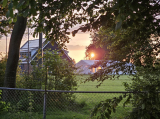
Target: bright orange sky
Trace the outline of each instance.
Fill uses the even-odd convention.
[[[88,46],[89,45],[91,40],[90,35],[90,33],[89,32],[85,33],[78,32],[75,37],[70,36],[72,35],[69,36],[71,39],[69,43],[68,42],[67,47],[69,52],[69,56],[73,59],[75,59],[76,63],[81,60],[84,59],[85,55],[85,50],[86,46]],[[0,52],[4,53],[2,54],[6,53],[6,37],[4,37],[0,39]],[[21,46],[26,42],[28,38],[27,35],[24,35],[21,45]],[[7,37],[7,48],[9,45],[9,41],[10,37]],[[29,39],[32,40],[34,39]]]
[[[85,55],[86,45],[87,47],[90,43],[91,42],[90,33],[77,33],[75,37],[71,37],[70,43],[67,44],[67,47],[69,51],[69,56],[73,58],[74,60],[75,58],[76,63],[81,60],[84,59]]]

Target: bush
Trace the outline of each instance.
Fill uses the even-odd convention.
[[[1,95],[2,91],[0,89],[0,115],[5,113],[8,112],[11,107],[10,108],[10,104],[3,101],[2,102]]]
[[[124,83],[124,84],[126,91],[134,92],[132,94],[130,93],[125,94],[118,97],[115,97],[111,99],[106,99],[105,101],[101,101],[98,105],[96,105],[91,114],[91,117],[97,116],[97,115],[102,118],[111,118],[111,114],[116,111],[117,108],[119,103],[123,101],[122,100],[124,101],[123,106],[128,105],[126,104],[132,105],[133,108],[131,112],[128,112],[128,116],[124,118],[131,119],[159,119],[160,115],[160,97],[159,93],[160,89],[160,67],[158,66],[151,67],[137,67],[137,74],[133,75],[132,82],[133,83],[127,84],[129,83]]]
[[[4,87],[3,86],[5,74],[6,65],[7,59],[6,57],[5,57],[1,59],[0,62],[0,87]]]
[[[21,80],[17,81],[17,87],[20,88],[39,89],[45,89],[45,84],[48,91],[49,90],[76,90],[77,82],[75,76],[76,76],[74,72],[75,72],[76,69],[73,64],[72,61],[68,61],[64,59],[62,59],[60,54],[56,53],[59,51],[52,51],[46,50],[45,52],[44,50],[43,62],[43,66],[41,66],[37,67],[37,65],[33,60],[32,65],[32,71],[29,76],[25,74],[23,74]],[[37,57],[37,61],[38,59],[40,57]]]
[[[43,59],[44,59],[43,63],[43,67],[41,66],[37,67],[37,64],[34,62],[32,62],[33,67],[33,71],[31,72],[29,76],[24,74],[21,76],[21,80],[18,80],[17,82],[17,86],[18,88],[37,89],[45,89],[45,86],[47,90],[66,90],[70,91],[78,89],[77,88],[77,82],[75,76],[76,76],[75,73],[74,74],[76,68],[75,68],[73,63],[61,58],[61,55],[57,53],[59,51],[50,51],[46,50],[44,53]],[[62,106],[65,104],[63,103],[68,103],[72,100],[74,100],[74,98],[73,93],[48,93],[47,96],[47,100],[48,106],[55,106],[58,104]],[[43,94],[41,93],[36,92],[32,92],[32,96],[31,96],[34,103],[32,104],[34,111],[38,111],[38,108],[43,106]],[[28,93],[24,93],[23,95],[19,94],[19,99],[22,99],[18,102],[20,106],[20,109],[27,112],[29,105],[29,99],[27,98],[29,94]]]
[[[133,106],[134,107],[132,111],[129,116],[131,118],[135,119],[139,118],[150,119],[159,119],[160,115],[160,96],[158,92],[160,91],[160,71],[159,67],[140,67],[138,68],[137,69],[138,73],[134,76],[132,80],[133,80],[132,84],[129,84],[125,83],[126,91],[129,91],[138,92],[133,94],[132,98],[130,98],[130,102]]]

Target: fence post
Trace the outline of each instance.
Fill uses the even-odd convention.
[[[48,70],[48,66],[47,68],[46,75],[45,84],[45,88],[44,99],[43,112],[43,119],[46,119],[46,90],[47,78]]]

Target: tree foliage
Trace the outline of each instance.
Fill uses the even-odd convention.
[[[1,6],[6,7],[7,3],[7,1],[9,1],[8,10],[6,14],[7,17],[10,22],[16,22],[14,26],[10,42],[9,52],[6,70],[6,76],[5,86],[8,87],[15,87],[15,84],[16,70],[18,63],[19,51],[20,43],[26,27],[26,23],[27,19],[30,24],[35,24],[30,27],[35,28],[35,32],[34,35],[38,35],[38,32],[43,32],[46,36],[47,40],[51,40],[56,41],[61,44],[58,46],[63,47],[65,43],[65,42],[69,42],[69,37],[65,34],[68,34],[68,30],[74,26],[75,25],[80,24],[83,22],[90,22],[92,25],[96,17],[101,21],[96,21],[99,23],[98,24],[94,24],[94,29],[100,27],[99,24],[100,23],[102,22],[101,17],[99,19],[99,13],[104,14],[103,10],[100,11],[102,12],[94,12],[93,14],[92,10],[96,10],[96,9],[100,10],[98,6],[99,5],[105,5],[104,6],[108,3],[104,2],[91,0],[93,1],[83,0],[66,0],[68,1],[61,0],[57,1],[35,0],[36,1],[30,0],[27,1],[23,0],[13,0],[11,1],[7,0],[3,0],[3,5],[1,2]],[[74,35],[76,34],[78,30],[82,30],[84,32],[88,30],[90,31],[90,28],[88,26],[84,26],[79,29],[72,32],[73,36]]]
[[[0,1],[0,39],[3,35],[7,35],[7,33],[10,33],[10,29],[13,28],[14,22],[9,22],[9,21],[6,16],[6,14],[8,10],[8,8],[9,2],[5,4],[7,5],[3,7],[2,2],[4,1]]]
[[[12,0],[9,5],[14,7],[9,7],[8,17],[13,19],[19,21],[17,16],[21,16],[23,22],[27,18],[35,25],[31,27],[36,27],[35,34],[38,32],[42,32],[45,33],[48,40],[52,38],[60,43],[61,48],[64,44],[64,43],[69,41],[68,37],[65,35],[70,28],[77,24],[84,22],[89,22],[82,26],[78,29],[72,32],[73,37],[80,29],[83,32],[97,30],[102,26],[102,37],[100,41],[99,39],[99,44],[101,44],[109,49],[109,52],[106,57],[109,59],[118,61],[118,64],[114,64],[109,68],[105,68],[101,70],[92,76],[88,79],[95,80],[103,81],[106,79],[112,77],[107,75],[107,73],[112,71],[113,68],[117,70],[125,70],[125,62],[132,62],[137,67],[149,68],[154,69],[155,67],[154,63],[156,62],[155,56],[159,53],[159,38],[158,40],[160,30],[159,23],[160,25],[160,20],[158,17],[160,13],[159,9],[160,5],[159,1],[155,0],[114,0],[109,2],[101,0],[90,0],[92,1],[84,0],[69,0],[65,1],[61,0],[57,1],[35,0],[36,1],[30,0],[26,1],[20,0]],[[106,61],[100,64],[105,67],[108,62]],[[17,9],[19,12],[14,14],[13,9]],[[7,0],[3,0],[4,7]],[[18,30],[14,32],[14,28],[13,31],[14,35]],[[127,69],[130,70],[130,67]]]
[[[97,34],[98,35],[96,32],[91,35],[92,41],[92,43],[88,46],[86,48],[86,53],[85,51],[86,58],[92,59],[91,55],[93,52],[94,56],[94,59],[97,60],[101,60],[106,56],[104,55],[108,52],[106,47],[101,46],[103,45],[100,46],[96,44],[96,41],[98,41],[97,37],[98,38]]]
[[[58,51],[45,50],[44,53],[43,57],[39,54],[37,57],[37,61],[39,58],[43,58],[43,66],[39,67],[37,67],[37,63],[34,61],[32,61],[32,68],[33,68],[31,73],[29,76],[24,74],[22,78],[17,83],[18,85],[16,86],[20,88],[39,89],[45,89],[45,83],[47,83],[46,88],[46,89],[51,90],[76,90],[77,83],[75,79],[75,71],[76,69],[72,61],[67,61],[67,60],[62,58]]]
[[[83,32],[88,31],[92,31],[93,29],[97,29],[101,26],[106,24],[106,22],[109,22],[113,20],[112,8],[111,4],[106,1],[100,1],[102,0],[97,1],[93,0],[90,1],[86,0],[66,0],[68,1],[61,0],[57,1],[35,0],[36,1],[30,0],[27,1],[23,0],[13,0],[11,1],[7,0],[3,0],[3,5],[1,2],[1,6],[6,7],[8,2],[9,3],[8,8],[8,10],[6,14],[7,17],[10,22],[16,22],[14,26],[10,42],[9,52],[6,70],[6,76],[5,86],[8,87],[15,87],[15,85],[16,69],[18,64],[19,50],[20,45],[24,31],[26,27],[26,23],[27,19],[30,24],[35,24],[30,27],[35,28],[35,32],[34,35],[38,34],[38,32],[43,32],[46,36],[47,40],[51,40],[56,41],[61,44],[58,46],[63,47],[65,43],[65,42],[69,42],[69,37],[65,34],[68,34],[68,30],[74,26],[75,25],[83,23],[81,22],[86,22],[88,23],[78,29],[73,31],[72,33],[73,37],[80,29]],[[13,80],[8,80],[11,79]],[[10,82],[9,84],[7,83]]]
[[[146,68],[142,67],[137,68],[138,73],[133,78],[133,83],[131,84],[124,83],[127,92],[128,91],[136,92],[138,93],[135,93],[129,101],[133,106],[134,107],[129,115],[130,118],[134,118],[135,119],[141,117],[141,118],[154,119],[158,119],[160,115],[159,111],[160,109],[160,105],[159,107],[160,102],[159,99],[160,97],[158,93],[159,91],[160,82],[159,73],[160,69],[159,68],[159,63],[157,66],[157,63],[155,68],[150,67]]]
[[[3,87],[4,79],[5,75],[6,63],[7,60],[6,57],[3,57],[0,61],[0,87]]]
[[[44,61],[43,60],[43,65],[38,67],[36,61],[32,61],[32,71],[29,75],[24,74],[19,77],[22,77],[18,80],[17,81],[17,88],[37,89],[50,90],[63,90],[72,91],[77,89],[77,82],[75,79],[75,69],[74,65],[71,60],[70,62],[65,59],[62,59],[61,55],[57,51],[45,50],[44,53],[43,57]],[[27,111],[30,106],[30,99],[25,97],[27,96],[32,98],[33,105],[32,109],[35,111],[37,111],[41,108],[43,107],[43,100],[40,101],[42,102],[37,102],[37,98],[43,99],[44,93],[36,92],[20,92],[20,94],[18,95],[21,100],[18,102],[16,103],[20,103],[20,107],[19,108],[24,111]],[[47,95],[47,104],[50,108],[51,105],[55,107],[59,106],[64,108],[62,109],[66,108],[66,103],[70,103],[70,101],[74,102],[74,98],[73,93],[66,93],[52,92],[48,92]],[[40,54],[38,54],[37,59],[41,58]]]
[[[92,116],[96,115],[96,114],[100,113],[99,118],[110,118],[111,112],[115,110],[119,103],[124,100],[124,96],[128,98],[124,104],[131,103],[134,107],[132,111],[127,118],[134,118],[132,119],[141,118],[154,119],[158,119],[159,115],[159,96],[157,92],[159,89],[159,61],[157,56],[159,55],[159,28],[159,24],[160,20],[158,14],[159,16],[159,11],[158,7],[160,6],[159,1],[153,0],[149,1],[129,1],[125,0],[123,1],[117,1],[113,3],[112,12],[115,15],[112,22],[110,22],[111,27],[105,26],[101,27],[98,33],[98,38],[99,38],[95,44],[106,47],[109,51],[105,58],[106,58],[104,62],[100,62],[96,65],[100,65],[104,67],[102,70],[100,70],[88,79],[86,81],[93,80],[91,81],[97,80],[102,82],[106,79],[113,78],[115,76],[108,76],[108,73],[113,71],[113,69],[126,71],[131,71],[136,68],[135,76],[133,74],[133,83],[129,85],[125,83],[126,91],[130,91],[134,94],[130,94],[103,101],[98,104],[93,111]],[[109,62],[106,60],[112,60],[118,62],[116,64],[112,64],[108,67],[106,67]],[[137,67],[132,67],[124,65],[126,62],[131,62]],[[115,104],[115,106],[112,105]]]
[[[49,75],[51,77],[47,77],[49,78],[49,84],[47,84],[51,87],[47,87],[50,89],[59,90],[76,90],[77,83],[76,82],[75,77],[75,73],[76,67],[75,69],[74,65],[72,61],[67,61],[66,59],[62,59],[61,55],[57,53],[59,51],[45,51],[44,58],[45,60],[43,64],[47,69],[48,67],[47,71],[48,69]]]
[[[108,50],[108,53],[106,53],[105,59],[107,59],[100,65],[106,67],[108,62],[107,60],[109,60],[118,61],[118,65],[113,64],[112,68],[121,70],[126,69],[125,65],[121,65],[127,63],[125,62],[130,62],[134,64],[136,66],[142,66],[147,67],[147,65],[152,65],[155,61],[155,57],[158,56],[159,52],[159,25],[160,19],[156,16],[160,13],[156,12],[158,11],[157,6],[160,6],[159,5],[158,1],[128,1],[122,2],[118,1],[112,2],[111,14],[110,19],[112,18],[112,20],[107,21],[105,25],[99,29],[96,42],[95,41],[94,45],[104,47]],[[106,68],[103,69],[105,70],[99,70],[92,78],[92,80],[96,80],[99,75],[99,77],[105,77],[106,76],[110,69]],[[121,24],[119,29],[116,27],[120,24]],[[133,68],[129,67],[128,66],[128,70]],[[145,9],[147,5],[149,9]],[[134,7],[135,3],[138,6]],[[142,10],[143,6],[145,8]],[[131,7],[133,7],[136,9],[134,9]],[[118,66],[122,66],[121,68]],[[102,78],[102,82],[104,79]]]

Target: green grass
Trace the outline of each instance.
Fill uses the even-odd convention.
[[[89,118],[91,110],[93,109],[95,105],[104,100],[119,96],[121,94],[115,94],[108,93],[110,94],[102,93],[103,94],[95,93],[76,93],[74,94],[75,98],[75,106],[72,106],[72,108],[63,110],[55,109],[51,111],[47,110],[47,114],[46,119],[84,119]],[[97,81],[91,82],[89,82],[83,83],[84,79],[90,76],[86,75],[82,75],[84,76],[77,76],[78,83],[78,87],[77,91],[125,91],[125,89],[122,83],[125,82],[126,82],[130,83],[131,81],[128,75],[122,75],[119,79],[113,80],[105,80],[101,86],[97,88],[96,86],[98,83]],[[4,116],[0,115],[0,118],[3,119],[7,119],[11,117],[13,119],[17,117],[21,119],[42,119],[43,117],[43,116],[42,112],[38,114],[39,113],[27,113],[23,112],[21,113],[15,113],[3,115]],[[112,116],[114,118],[120,119],[124,117],[124,115],[126,115],[131,108],[132,107],[129,107],[123,108],[121,104],[120,106],[118,106],[116,113],[113,113]]]
[[[129,75],[123,75],[119,77],[121,78],[114,80],[109,80],[109,79],[104,81],[98,88],[96,86],[101,82],[95,81],[92,82],[92,81],[84,83],[83,83],[85,79],[86,78],[90,76],[88,75],[84,75],[82,76],[77,76],[78,82],[78,91],[125,91],[125,89],[123,85],[123,82],[127,82],[130,83],[131,81],[130,77],[131,78]]]
[[[93,109],[95,105],[102,101],[106,99],[110,99],[114,97],[117,97],[121,94],[107,94],[101,93],[103,94],[95,93],[76,93],[74,94],[76,98],[76,102],[80,104],[84,104],[84,107],[79,109],[72,109],[75,111],[58,111],[54,112],[55,117],[54,119],[74,119],[84,119],[89,118],[91,110]],[[120,79],[112,80],[105,80],[101,86],[97,88],[96,86],[98,83],[97,81],[91,82],[89,82],[83,83],[86,78],[90,76],[86,75],[82,75],[84,76],[77,76],[78,83],[78,87],[77,91],[125,91],[125,89],[122,83],[125,82],[126,82],[130,83],[131,81],[128,75],[124,75],[119,78]],[[124,115],[127,115],[128,111],[132,109],[129,107],[123,108],[121,104],[120,106],[118,106],[116,113],[113,113],[112,116],[114,118],[120,119],[124,117]]]

